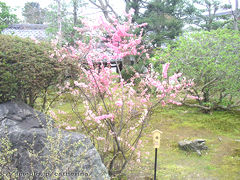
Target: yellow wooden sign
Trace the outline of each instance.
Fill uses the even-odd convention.
[[[154,148],[160,148],[160,135],[162,132],[158,130],[155,130],[152,132],[153,136],[153,144]]]

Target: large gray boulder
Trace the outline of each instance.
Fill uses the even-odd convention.
[[[7,176],[16,176],[14,177],[21,180],[30,179],[34,179],[38,180],[43,179],[92,179],[101,180],[110,179],[106,168],[102,162],[100,156],[88,137],[79,133],[69,132],[60,130],[53,127],[53,121],[51,118],[40,112],[36,111],[24,103],[18,102],[8,102],[6,103],[0,104],[0,138],[7,138],[11,144],[11,148],[17,150],[12,154],[6,154],[11,161],[11,162],[0,165],[0,177],[4,174]],[[0,140],[0,150],[3,156],[4,146]]]
[[[208,148],[205,144],[206,141],[202,139],[197,139],[192,141],[186,140],[180,141],[179,140],[178,145],[181,150],[187,151],[191,151],[196,152],[199,154],[197,155],[202,155],[201,151],[203,150],[207,150]]]

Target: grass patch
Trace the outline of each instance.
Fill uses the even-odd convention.
[[[155,113],[152,119],[152,123],[154,124],[160,121],[161,122],[166,123],[166,121],[170,120],[172,129],[173,128],[190,127],[197,129],[201,129],[201,128],[213,131],[218,134],[222,135],[223,134],[231,136],[236,136],[240,134],[240,113],[238,112],[230,111],[232,112],[222,111],[215,111],[210,114],[205,114],[201,112],[198,108],[191,108],[184,106],[169,106],[165,108],[159,108],[155,110]]]
[[[135,171],[131,171],[129,174],[129,179],[135,179],[136,174],[142,171],[140,179],[153,178],[154,158],[154,149],[152,148],[151,131],[158,129],[163,132],[161,140],[161,147],[158,154],[158,170],[157,174],[159,179],[167,179],[171,180],[180,179],[226,179],[233,180],[239,178],[240,158],[232,158],[232,151],[239,146],[238,142],[234,143],[234,139],[239,138],[240,118],[240,114],[235,112],[217,111],[210,114],[204,114],[196,108],[191,108],[183,106],[168,106],[168,107],[156,109],[149,124],[149,126],[146,130],[146,135],[143,139],[146,145],[141,149],[142,155],[145,152],[150,152],[149,158],[145,160],[144,156],[142,162],[136,167],[135,165]],[[187,139],[198,139],[196,138],[206,139],[206,144],[209,149],[200,156],[195,153],[188,152],[184,152],[178,149],[177,141]]]
[[[175,179],[224,179],[233,180],[239,178],[240,158],[234,155],[235,149],[239,148],[240,142],[235,141],[235,139],[239,139],[240,131],[240,113],[235,112],[217,111],[210,114],[204,114],[196,108],[191,108],[183,106],[167,106],[167,107],[155,109],[154,113],[142,139],[144,146],[140,148],[142,158],[140,163],[136,163],[135,161],[130,162],[121,179],[149,179],[153,177],[154,159],[154,150],[152,146],[152,139],[151,132],[156,129],[162,130],[161,146],[158,153],[158,168],[157,175],[158,179],[170,180]],[[195,139],[197,138],[206,139],[206,144],[209,149],[200,156],[195,153],[180,151],[177,144],[179,140],[190,139]],[[72,106],[68,103],[59,104],[55,104],[54,112],[64,111],[68,114],[60,115],[62,123],[68,119],[70,124],[74,125],[77,119],[75,115],[72,111]],[[78,108],[79,113],[83,113],[83,108],[80,104]]]

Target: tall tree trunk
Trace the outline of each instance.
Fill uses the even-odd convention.
[[[239,18],[238,13],[238,0],[235,0],[235,6],[234,19],[234,30],[238,30],[237,31],[239,30],[238,25],[238,16]]]
[[[57,3],[58,9],[57,13],[58,19],[58,36],[57,34],[59,42],[61,43],[62,39],[62,22],[61,7],[61,0],[55,0]]]
[[[77,23],[77,15],[78,7],[77,0],[73,0],[73,13],[74,27]]]

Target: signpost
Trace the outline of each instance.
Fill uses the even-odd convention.
[[[162,132],[158,130],[154,130],[152,133],[153,133],[153,145],[155,149],[155,158],[154,173],[154,180],[156,180],[156,176],[157,162],[157,149],[160,148],[160,135]]]

